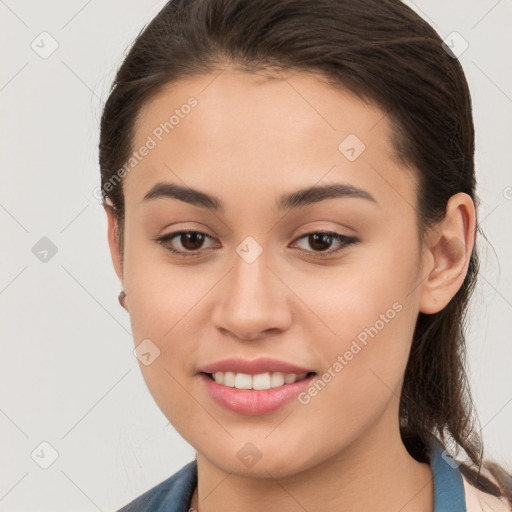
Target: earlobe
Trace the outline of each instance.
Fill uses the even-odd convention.
[[[106,203],[104,207],[107,216],[108,228],[108,241],[113,265],[116,273],[122,284],[123,284],[122,256],[119,244],[119,230],[118,219],[112,204]]]
[[[424,266],[423,282],[421,288],[419,309],[422,313],[429,314],[437,313],[447,305],[462,285],[466,276],[471,255],[474,247],[476,215],[473,201],[470,196],[464,193],[458,193],[451,197],[447,205],[445,218],[433,228],[426,240],[424,257],[429,263]]]

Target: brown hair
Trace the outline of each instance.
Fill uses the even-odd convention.
[[[138,36],[118,71],[102,115],[99,154],[103,198],[111,201],[118,220],[122,249],[124,205],[122,183],[107,192],[104,187],[129,158],[137,115],[145,102],[165,85],[196,74],[220,72],[228,63],[243,71],[290,70],[317,72],[333,84],[379,106],[387,115],[393,126],[393,142],[398,159],[415,173],[418,183],[418,222],[421,232],[444,217],[448,198],[459,192],[466,192],[478,204],[475,193],[474,132],[470,94],[461,64],[442,44],[441,38],[429,24],[399,0],[173,0],[168,3]],[[400,407],[401,433],[404,444],[413,457],[425,463],[429,457],[429,438],[433,434],[463,449],[471,462],[460,465],[461,472],[477,487],[496,496],[503,495],[512,501],[512,479],[501,467],[492,463],[483,464],[482,443],[478,434],[465,367],[465,342],[464,327],[468,303],[478,273],[478,257],[474,249],[463,285],[444,309],[434,315],[419,313],[403,384]],[[482,466],[489,469],[498,485],[481,473]]]

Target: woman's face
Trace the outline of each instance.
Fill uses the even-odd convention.
[[[309,468],[351,447],[387,442],[398,430],[398,399],[420,302],[421,260],[416,221],[416,193],[412,170],[400,167],[394,158],[388,121],[382,111],[330,86],[312,74],[295,73],[276,80],[230,70],[214,75],[194,76],[166,88],[144,105],[137,122],[132,150],[137,152],[124,178],[125,216],[123,279],[135,343],[138,347],[141,371],[155,400],[174,427],[201,455],[226,472],[258,476],[287,476]],[[294,383],[292,396],[281,402],[275,397],[290,384],[282,384],[278,391],[238,390],[229,385],[212,382],[200,369],[229,357],[252,361],[264,356],[317,373],[305,383]],[[190,192],[179,199],[159,184],[172,184],[202,192],[199,200]],[[339,185],[338,194],[326,193],[294,194],[307,188]],[[182,230],[195,231],[191,236],[167,236]],[[211,389],[216,388],[225,402],[214,399]],[[247,384],[244,377],[234,376],[239,387]],[[265,395],[258,406],[250,399]],[[257,381],[268,387],[266,375]],[[279,386],[279,374],[271,381]],[[172,254],[171,249],[189,254]]]

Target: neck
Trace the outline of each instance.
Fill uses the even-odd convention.
[[[368,433],[328,459],[299,473],[283,478],[252,478],[225,472],[211,463],[206,457],[197,452],[198,484],[190,506],[199,512],[213,512],[221,510],[228,512],[240,511],[253,512],[264,510],[271,512],[294,512],[298,510],[312,510],[356,512],[362,510],[378,510],[382,512],[432,512],[434,500],[433,476],[429,465],[418,462],[410,456],[402,443],[398,429],[391,434],[388,429],[384,436],[377,433]]]

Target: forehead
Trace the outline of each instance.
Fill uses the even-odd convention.
[[[395,194],[410,196],[410,172],[404,172],[394,158],[389,120],[377,106],[364,102],[352,94],[327,84],[319,75],[295,72],[273,76],[252,74],[229,69],[219,73],[193,76],[165,86],[141,108],[135,127],[132,150],[137,151],[145,146],[151,147],[126,176],[123,188],[126,194],[139,202],[152,185],[159,181],[179,182],[181,176],[190,186],[217,190],[220,196],[224,188],[231,186],[243,192],[249,184],[252,193],[263,197],[273,190],[286,190],[309,186],[322,180],[343,181],[367,188],[380,188],[380,194],[391,200]]]

